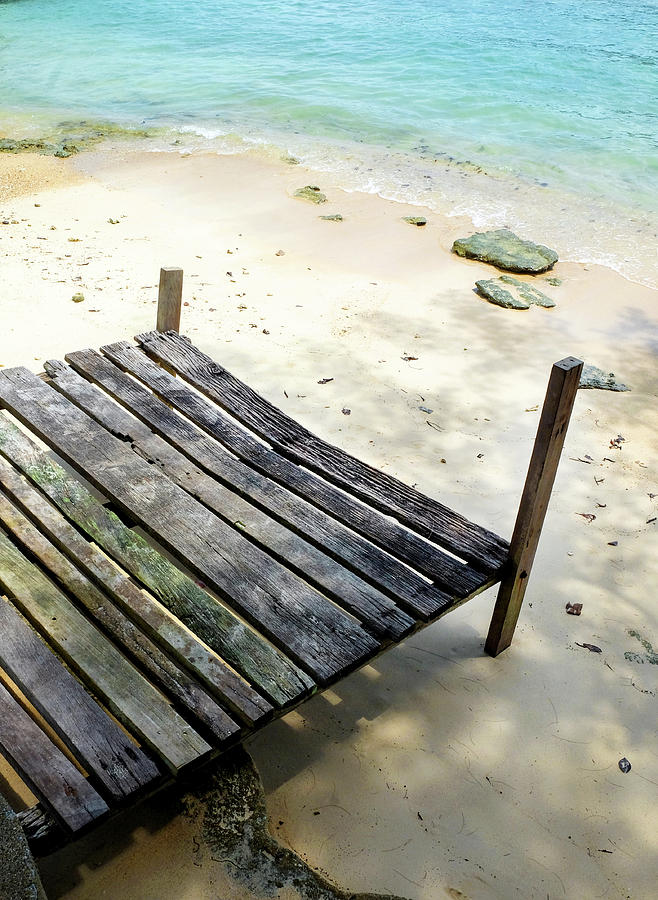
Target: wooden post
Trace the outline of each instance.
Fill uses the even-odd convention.
[[[569,356],[553,365],[511,543],[509,556],[497,598],[484,650],[495,657],[511,644],[538,543],[580,379],[583,362]]]
[[[159,292],[158,297],[156,330],[162,332],[173,330],[178,332],[180,327],[183,275],[182,268],[171,267],[167,268],[161,268],[160,273]]]

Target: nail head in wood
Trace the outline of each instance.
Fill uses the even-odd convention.
[[[156,328],[158,332],[174,331],[178,332],[180,328],[181,307],[182,301],[183,269],[176,267],[163,267],[160,271],[159,289],[157,311],[157,321]]]

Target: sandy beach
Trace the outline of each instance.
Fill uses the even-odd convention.
[[[247,744],[263,782],[272,836],[348,892],[375,892],[417,900],[563,897],[650,900],[658,875],[658,756],[656,745],[658,622],[656,607],[658,293],[599,266],[558,262],[552,272],[562,283],[533,282],[556,301],[555,309],[504,310],[476,295],[474,281],[497,275],[492,267],[451,255],[451,242],[472,232],[472,222],[341,188],[338,178],[254,153],[231,156],[146,152],[104,147],[69,159],[0,154],[0,247],[3,289],[0,364],[42,370],[46,360],[153,329],[159,266],[181,266],[185,271],[182,329],[197,345],[314,432],[508,538],[511,533],[551,364],[571,354],[618,376],[631,392],[580,391],[514,645],[494,661],[482,652],[495,594],[482,595],[256,736]],[[259,896],[204,844],[202,802],[175,816],[179,804],[157,798],[39,863],[49,899],[229,900]],[[293,197],[295,189],[317,184],[329,200],[320,206]],[[422,229],[402,221],[407,215],[427,215]],[[581,617],[566,615],[566,602],[583,603]],[[633,764],[627,775],[617,767],[622,756]],[[303,896],[287,888],[267,896]],[[339,213],[343,222],[318,218]],[[521,234],[542,243],[542,234]]]

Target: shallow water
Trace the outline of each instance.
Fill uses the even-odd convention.
[[[470,214],[479,226],[508,224],[554,245],[568,258],[609,263],[634,278],[655,283],[658,179],[658,41],[658,2],[595,0],[475,0],[466,6],[453,0],[335,0],[310,3],[299,0],[185,0],[93,0],[15,0],[0,4],[0,102],[6,134],[37,133],[63,120],[91,118],[159,129],[157,146],[170,149],[175,131],[184,148],[235,152],[254,143],[286,150],[321,168],[339,171],[348,185],[431,206],[444,212]]]

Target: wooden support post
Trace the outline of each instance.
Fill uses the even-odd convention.
[[[511,644],[542,528],[583,367],[582,361],[569,356],[553,365],[510,547],[510,552],[496,602],[484,650],[495,657]]]
[[[180,327],[183,274],[182,268],[171,267],[160,269],[159,293],[158,297],[156,330],[162,332],[173,330],[178,332]]]

